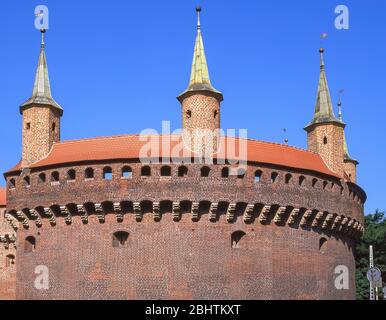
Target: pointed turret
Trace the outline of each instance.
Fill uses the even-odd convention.
[[[177,97],[182,106],[182,124],[185,146],[195,152],[208,155],[216,152],[219,138],[220,118],[220,103],[223,99],[222,93],[218,91],[211,85],[201,32],[201,26],[200,19],[201,7],[196,7],[197,17],[197,32],[194,50],[190,80],[188,88],[182,94]]]
[[[60,119],[64,111],[57,102],[52,98],[47,65],[44,48],[45,50],[44,38],[45,30],[42,28],[41,33],[42,39],[40,52],[33,90],[32,97],[30,98],[20,106],[20,112],[23,118],[22,139],[22,168],[27,167],[31,164],[41,159],[47,155],[52,147],[53,143],[60,141]]]
[[[223,99],[222,93],[218,91],[211,85],[207,62],[206,59],[201,31],[200,15],[201,11],[201,7],[196,7],[197,17],[197,33],[196,37],[192,63],[190,80],[188,88],[179,96],[178,95],[178,99],[181,103],[185,97],[192,94],[196,92],[207,92],[211,93],[220,101],[224,100]]]
[[[343,136],[343,142],[344,156],[343,160],[344,164],[344,170],[347,175],[352,182],[356,182],[356,167],[359,163],[359,162],[351,157],[348,151],[347,143],[345,133],[344,131]],[[340,97],[339,96],[338,107],[338,117],[341,122],[342,122],[342,105]]]
[[[48,68],[45,53],[44,33],[47,31],[43,29],[41,31],[41,46],[35,78],[32,95],[29,99],[20,106],[20,112],[32,105],[47,105],[57,109],[62,115],[63,110],[59,104],[52,98],[49,77],[48,72]]]
[[[321,155],[321,156],[329,168],[343,177],[344,175],[343,164],[344,142],[344,130],[345,124],[337,118],[335,117],[332,106],[331,99],[326,77],[324,59],[324,50],[323,48],[319,50],[320,56],[320,71],[317,95],[313,118],[311,122],[304,128],[307,133],[308,150],[312,151]]]
[[[308,124],[306,128],[315,124],[321,123],[334,122],[341,122],[335,117],[332,105],[331,98],[326,76],[325,69],[324,59],[323,55],[325,50],[322,47],[319,51],[320,55],[320,71],[316,102],[312,121]]]

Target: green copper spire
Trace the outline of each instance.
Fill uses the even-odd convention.
[[[48,73],[48,69],[46,60],[45,51],[44,35],[46,30],[42,28],[41,33],[41,47],[40,52],[37,69],[36,71],[32,97],[22,104],[20,108],[20,113],[26,108],[32,105],[48,105],[58,109],[62,114],[63,110],[59,104],[52,98],[49,78]]]
[[[221,101],[223,98],[222,93],[213,88],[211,84],[209,74],[208,67],[205,54],[203,42],[201,31],[201,26],[200,19],[201,7],[198,6],[196,9],[197,15],[197,33],[195,43],[192,65],[189,85],[187,90],[186,90],[177,98],[181,101],[188,95],[194,92],[204,91],[212,93]]]
[[[320,75],[319,79],[317,95],[317,99],[315,107],[314,114],[312,121],[308,124],[306,128],[314,124],[330,122],[340,122],[335,116],[333,111],[330,93],[329,90],[325,71],[324,56],[323,58],[324,49],[322,48],[319,50],[320,54]]]
[[[345,132],[343,134],[343,138],[344,156],[344,161],[348,161],[355,162],[357,165],[358,163],[358,161],[352,158],[349,153],[348,150],[346,139]],[[340,97],[339,96],[338,107],[338,113],[339,121],[343,123],[342,116],[342,109],[341,107],[342,105]]]

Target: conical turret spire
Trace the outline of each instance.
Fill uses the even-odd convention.
[[[320,56],[320,73],[318,86],[317,97],[313,118],[311,122],[307,127],[314,124],[328,122],[340,122],[335,116],[333,111],[330,93],[329,90],[325,71],[324,56],[323,57],[324,51],[323,47],[319,50]]]
[[[44,35],[46,30],[42,28],[41,33],[42,36],[41,41],[41,47],[40,52],[37,69],[36,71],[32,97],[22,104],[20,108],[21,113],[25,108],[31,105],[48,105],[60,110],[62,112],[64,111],[59,104],[52,98],[47,64],[46,60],[45,51]]]
[[[345,132],[343,132],[343,141],[344,155],[344,159],[345,161],[349,161],[356,162],[357,164],[357,160],[353,159],[350,155],[348,151],[348,149],[346,139]],[[343,122],[342,117],[342,105],[340,97],[339,96],[338,107],[338,113],[339,121],[342,122]]]
[[[203,42],[201,31],[201,24],[200,19],[201,7],[198,6],[196,9],[197,15],[197,33],[195,43],[192,65],[189,85],[187,90],[182,93],[178,98],[180,101],[189,93],[199,91],[204,91],[211,92],[218,97],[220,101],[223,100],[222,94],[214,88],[211,84],[209,74],[208,67],[205,54]]]

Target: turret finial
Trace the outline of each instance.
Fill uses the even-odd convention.
[[[321,48],[319,49],[320,57],[320,67],[323,68],[324,68],[324,59],[323,55],[325,50],[323,49],[325,48]]]
[[[197,29],[200,29],[201,28],[200,21],[200,15],[202,8],[201,10],[201,6],[197,5],[199,6],[196,6],[197,18]]]
[[[342,88],[340,91],[339,89],[338,96],[339,96],[338,101],[338,117],[341,122],[342,120],[342,108],[341,95],[344,91]]]
[[[44,35],[46,31],[46,29],[40,29],[41,35],[41,45],[43,48],[45,43],[44,42]]]

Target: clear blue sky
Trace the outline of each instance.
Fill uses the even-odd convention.
[[[250,138],[279,142],[283,141],[285,127],[291,145],[306,148],[306,134],[302,129],[311,118],[315,102],[319,68],[319,48],[322,42],[320,34],[326,31],[330,36],[323,42],[328,80],[334,104],[336,104],[338,90],[344,87],[343,104],[344,120],[347,124],[346,134],[351,155],[359,160],[358,181],[368,194],[367,213],[379,208],[386,209],[386,168],[386,94],[386,0],[348,1],[341,0],[253,1],[188,0],[138,1],[112,0],[20,1],[2,0],[0,24],[1,43],[0,58],[0,148],[1,152],[0,171],[4,172],[19,161],[21,148],[21,119],[18,108],[31,94],[40,43],[40,34],[34,27],[34,7],[43,3],[50,8],[50,28],[46,36],[46,51],[53,95],[65,110],[62,122],[62,139],[71,139],[139,132],[145,128],[161,129],[161,120],[170,120],[173,128],[180,128],[180,106],[175,97],[185,89],[188,83],[195,35],[196,16],[194,8],[199,3],[202,7],[202,31],[212,84],[225,95],[221,115],[223,128],[248,128]],[[350,10],[350,30],[338,30],[334,28],[335,6],[345,4]]]

